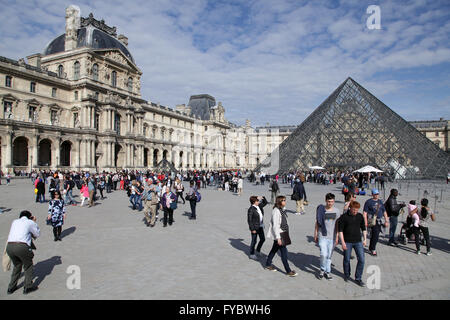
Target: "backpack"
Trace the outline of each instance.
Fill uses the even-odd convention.
[[[201,200],[201,194],[197,191],[195,191],[196,201],[196,202],[200,202]]]

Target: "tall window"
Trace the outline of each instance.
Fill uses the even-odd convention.
[[[56,98],[57,89],[56,88],[52,88],[52,97]]]
[[[99,131],[99,120],[100,116],[99,113],[95,113],[94,124],[96,131]]]
[[[93,80],[98,80],[98,64],[94,64],[93,67],[92,72],[93,76]]]
[[[117,73],[118,72],[114,71],[112,73],[112,87],[116,87],[117,85]]]
[[[32,106],[29,106],[29,119],[30,121],[34,121],[35,119],[35,117],[36,107]]]
[[[10,76],[6,76],[5,81],[5,86],[7,87],[11,87],[12,85],[12,77]]]
[[[8,101],[4,101],[4,118],[6,119],[10,118],[10,116],[12,113],[12,102]]]
[[[51,113],[51,124],[53,125],[57,124],[57,113],[59,113],[55,110],[52,110]]]
[[[128,90],[131,91],[133,90],[133,79],[130,77],[128,80]]]
[[[64,67],[61,65],[59,65],[58,68],[58,77],[63,78],[64,76]]]
[[[79,119],[78,121],[78,114],[77,112],[73,114],[73,124],[74,128],[77,127]]]
[[[78,91],[75,91],[74,94],[74,98],[76,102],[78,99]]]
[[[114,126],[114,130],[119,136],[120,134],[120,122],[121,118],[119,114],[116,113],[115,116]]]
[[[79,80],[80,78],[80,64],[77,60],[74,64],[74,80]]]
[[[30,92],[35,93],[36,91],[36,84],[35,82],[31,82],[30,85]]]

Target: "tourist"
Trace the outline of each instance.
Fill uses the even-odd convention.
[[[350,204],[352,201],[356,201],[356,195],[353,194],[348,192],[345,196],[345,202],[343,210],[343,214],[347,213],[348,209],[349,211]]]
[[[326,205],[321,204],[317,208],[316,221],[314,233],[314,241],[319,244],[320,250],[320,271],[318,277],[320,280],[324,277],[328,280],[332,280],[331,268],[333,248],[338,244],[337,230],[338,232],[336,222],[340,215],[338,209],[334,207],[335,199],[335,195],[331,193],[327,193],[325,197]]]
[[[257,261],[257,256],[260,256],[261,247],[265,241],[264,230],[264,225],[263,221],[264,215],[264,207],[268,203],[265,197],[258,198],[257,196],[250,196],[250,202],[251,206],[248,210],[248,221],[249,227],[251,234],[250,258]],[[256,249],[256,256],[255,253],[255,247],[257,240],[258,235],[260,240]]]
[[[355,282],[362,287],[366,286],[362,280],[365,262],[364,253],[364,246],[366,246],[366,238],[367,234],[365,221],[363,215],[359,214],[360,205],[356,200],[350,203],[350,210],[341,216],[338,226],[339,233],[339,237],[344,253],[343,266],[345,283],[350,279],[351,270],[350,259],[352,248],[354,248],[357,256],[357,263],[355,275]],[[363,233],[363,240],[361,243],[361,230]]]
[[[84,201],[87,199],[89,199],[89,190],[87,185],[85,181],[83,181],[80,192],[80,197],[82,201],[81,202],[80,206],[82,207],[84,205]]]
[[[36,197],[36,202],[40,202],[41,203],[45,202],[45,184],[42,179],[43,178],[38,178],[38,181],[36,185],[37,192]]]
[[[398,222],[398,217],[402,208],[406,206],[406,203],[397,204],[398,189],[391,189],[390,195],[384,205],[389,219],[390,228],[389,229],[389,240],[388,245],[393,245],[398,246],[398,244],[395,240],[395,235],[396,229]]]
[[[305,214],[304,207],[304,201],[306,201],[306,192],[303,183],[297,178],[294,185],[293,193],[291,197],[291,199],[296,201],[296,213],[294,214],[298,215]]]
[[[189,218],[189,219],[194,220],[196,220],[196,213],[197,195],[196,197],[197,190],[195,187],[194,181],[191,181],[190,184],[190,189],[186,196],[186,200],[188,200],[190,204],[191,211],[191,215]]]
[[[280,190],[277,179],[273,179],[270,184],[269,187],[271,191],[271,202],[272,204],[275,203],[276,196],[277,197],[278,197]]]
[[[21,211],[19,218],[13,221],[10,230],[7,241],[6,252],[10,258],[14,266],[10,282],[7,290],[7,294],[12,294],[17,288],[17,283],[23,267],[25,277],[23,294],[27,294],[38,289],[38,287],[32,284],[33,274],[33,259],[34,255],[31,249],[35,249],[32,240],[38,238],[40,234],[40,230],[36,222],[36,218],[28,211]]]
[[[102,201],[104,199],[103,190],[105,189],[106,185],[104,178],[105,177],[101,177],[100,180],[100,182],[98,184],[98,189],[100,193]]]
[[[163,227],[167,227],[167,222],[170,226],[174,222],[173,217],[173,213],[176,208],[177,200],[176,195],[172,193],[169,187],[167,187],[165,192],[162,196],[160,200],[160,208],[164,211],[163,226]]]
[[[184,187],[182,183],[178,178],[175,182],[175,186],[177,197],[177,199],[181,198],[183,200],[183,204],[185,204],[185,199],[183,197]]]
[[[414,235],[416,247],[416,254],[420,255],[421,254],[420,247],[420,218],[418,214],[418,208],[415,204],[415,201],[411,201],[408,205],[408,214],[412,221],[412,231]]]
[[[239,176],[237,183],[237,187],[238,195],[240,196],[242,195],[243,185],[243,180],[241,176]]]
[[[93,206],[95,206],[95,200],[94,196],[95,190],[95,186],[93,182],[93,178],[91,177],[89,178],[88,179],[88,188],[90,201],[89,202],[89,208]]]
[[[284,266],[287,275],[291,277],[297,276],[297,273],[293,270],[290,269],[287,258],[288,252],[286,246],[291,243],[289,235],[289,229],[287,221],[286,206],[286,197],[282,196],[278,196],[276,199],[276,202],[273,208],[272,215],[267,236],[269,239],[273,239],[273,245],[267,259],[265,269],[272,271],[276,271],[276,268],[272,264],[273,257],[274,257],[278,250],[280,250],[282,262]]]
[[[378,189],[373,188],[372,191],[372,198],[367,200],[364,205],[363,211],[366,228],[370,228],[370,240],[369,251],[372,256],[377,256],[376,246],[378,242],[381,229],[383,225],[387,228],[389,225],[387,213],[384,206],[383,202],[379,198],[379,193]],[[383,218],[385,222],[383,223]]]
[[[147,183],[147,187],[145,189],[143,197],[144,201],[144,214],[146,218],[147,226],[154,227],[155,225],[157,208],[159,201],[158,195],[156,190],[156,186],[151,179],[148,179]],[[150,216],[149,214],[150,211]]]
[[[54,241],[62,241],[61,237],[62,227],[66,216],[65,211],[66,213],[65,203],[63,199],[61,199],[61,194],[59,191],[54,194],[55,198],[49,201],[48,215],[47,219],[51,221],[52,227],[53,227]]]
[[[75,185],[74,181],[73,181],[71,176],[67,176],[65,180],[64,187],[66,197],[65,201],[67,204],[67,205],[71,204],[75,206],[76,206],[76,202],[74,198],[73,197],[72,192],[73,188]]]
[[[139,181],[136,182],[135,197],[135,201],[134,199],[135,207],[139,210],[137,211],[141,211],[143,210],[142,197],[144,191],[144,187],[143,187],[141,182]]]
[[[419,228],[423,235],[425,240],[426,248],[427,246],[427,251],[426,255],[429,256],[432,254],[431,251],[431,244],[430,239],[429,228],[430,218],[432,222],[436,220],[435,215],[428,206],[428,199],[425,198],[421,200],[421,209],[419,213],[419,217],[420,221]],[[416,242],[416,248],[417,246],[420,253],[420,243],[417,239]]]
[[[136,181],[134,180],[132,180],[131,185],[129,190],[130,190],[129,200],[132,205],[132,210],[135,210],[136,208],[136,204],[135,200],[136,196]]]

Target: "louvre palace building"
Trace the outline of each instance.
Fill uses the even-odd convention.
[[[238,126],[226,120],[224,107],[212,96],[205,94],[191,96],[188,104],[177,105],[174,109],[142,99],[140,89],[141,72],[128,49],[128,38],[117,34],[115,28],[95,19],[91,14],[86,18],[80,17],[77,8],[71,6],[66,9],[66,32],[50,42],[43,52],[17,61],[0,56],[0,109],[1,169],[4,173],[19,170],[51,169],[108,171],[125,169],[140,170],[152,169],[165,158],[179,170],[198,169],[251,169],[285,139],[294,127],[252,128],[248,120],[244,126]]]
[[[75,6],[69,6],[66,10],[66,24],[65,33],[52,40],[42,53],[34,54],[17,61],[0,56],[0,162],[0,167],[3,173],[19,170],[59,169],[64,170],[112,171],[125,169],[138,170],[154,169],[164,158],[180,170],[253,169],[269,155],[295,130],[298,126],[272,127],[252,127],[249,120],[241,127],[226,120],[224,106],[209,94],[192,95],[187,104],[181,104],[171,108],[146,100],[141,96],[140,83],[142,72],[136,64],[128,48],[128,38],[123,35],[117,35],[116,28],[95,19],[92,14],[83,19]],[[434,123],[418,122],[414,124],[417,129],[422,129],[448,152],[448,121],[441,119],[436,127]]]

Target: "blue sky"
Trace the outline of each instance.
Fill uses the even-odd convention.
[[[65,8],[72,3],[80,7],[82,16],[88,16],[91,11],[96,19],[104,19],[108,25],[117,27],[118,34],[125,34],[129,39],[129,48],[138,66],[143,72],[141,90],[144,99],[174,108],[176,104],[187,103],[190,95],[208,93],[224,104],[227,119],[237,124],[244,124],[246,119],[250,119],[253,125],[298,125],[349,76],[353,78],[406,120],[450,119],[450,0],[371,1],[316,1],[261,0],[233,1],[173,0],[85,1],[20,0],[16,1],[0,0],[0,56],[17,59],[42,51],[51,40],[65,32]],[[370,15],[365,12],[369,5],[378,5],[380,9],[381,30],[368,30],[366,23]]]

